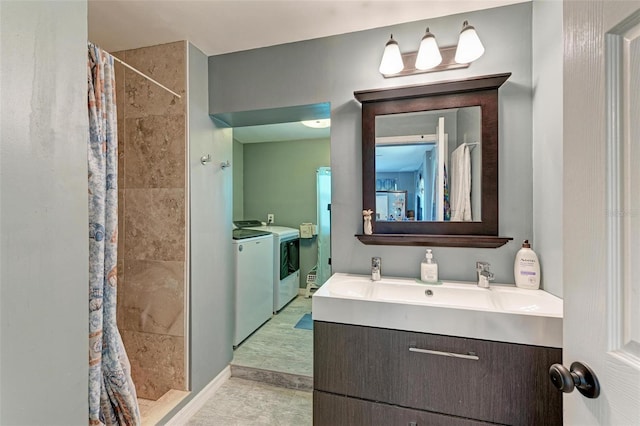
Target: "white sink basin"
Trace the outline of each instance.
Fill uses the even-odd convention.
[[[563,304],[562,300],[546,292],[539,290],[525,290],[516,288],[502,287],[496,286],[491,288],[494,299],[503,310],[521,313],[529,313],[535,315],[562,316],[563,308]]]
[[[374,285],[368,284],[372,289],[372,298],[389,301],[393,301],[416,304],[437,305],[455,307],[474,308],[488,310],[494,310],[495,308],[490,292],[480,288],[462,284],[447,283],[442,285],[433,285],[388,283],[381,281]],[[335,287],[342,287],[341,283]]]
[[[345,277],[345,280],[340,280],[339,284],[327,287],[328,293],[332,296],[350,298],[364,298],[369,296],[373,288],[369,283],[357,278],[353,278]]]
[[[490,289],[479,288],[475,283],[445,282],[440,285],[426,285],[407,278],[386,278],[373,282],[369,276],[350,274],[336,273],[313,295],[313,319],[315,320],[447,335],[552,347],[562,347],[562,323],[563,307],[562,300],[542,290],[527,290],[505,285],[492,285]]]

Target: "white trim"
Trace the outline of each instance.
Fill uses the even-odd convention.
[[[184,102],[185,110],[185,150],[184,154],[185,166],[185,193],[184,197],[185,203],[185,230],[184,234],[185,242],[184,294],[183,303],[183,310],[185,319],[184,324],[184,336],[189,336],[185,339],[184,362],[184,368],[186,388],[191,389],[191,335],[190,331],[191,327],[191,298],[191,211],[190,205],[191,201],[191,181],[190,177],[191,173],[190,150],[190,83],[190,43],[185,40],[185,98]]]
[[[231,376],[230,366],[228,365],[208,384],[196,395],[174,416],[164,425],[169,426],[180,426],[186,424],[206,403],[217,391]]]
[[[606,129],[607,133],[606,146],[606,159],[607,163],[606,172],[607,220],[607,276],[608,286],[607,290],[608,316],[608,351],[620,349],[623,338],[622,331],[622,315],[624,311],[622,301],[622,288],[624,284],[623,258],[624,254],[623,241],[623,222],[622,218],[624,207],[621,195],[624,179],[622,175],[625,169],[621,154],[621,147],[623,143],[621,116],[622,112],[621,97],[622,71],[621,67],[622,53],[622,39],[619,35],[610,33],[605,35],[606,49],[605,69],[606,99]]]
[[[376,145],[403,145],[412,144],[416,145],[423,144],[438,144],[438,134],[422,134],[420,135],[408,135],[398,136],[376,137],[375,140]]]

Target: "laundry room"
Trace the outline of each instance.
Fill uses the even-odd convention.
[[[233,205],[233,249],[235,321],[233,342],[234,354],[231,369],[233,376],[254,379],[256,375],[278,383],[290,380],[290,387],[312,389],[313,328],[311,318],[311,293],[330,277],[331,189],[329,103],[248,112],[217,116],[232,127],[233,137],[232,167]]]
[[[312,235],[301,235],[299,246],[299,278],[298,287],[305,289],[308,274],[329,265],[329,209],[331,189],[330,182],[330,124],[328,120],[314,120],[306,126],[301,121],[251,126],[233,127],[233,221],[256,220],[268,225],[298,229],[303,224],[312,224]],[[322,258],[319,262],[318,246],[323,244],[321,239],[325,241],[325,253],[320,253]],[[325,223],[318,224],[319,215],[327,217]],[[325,199],[318,206],[318,195]],[[321,127],[308,127],[308,125],[325,126]]]

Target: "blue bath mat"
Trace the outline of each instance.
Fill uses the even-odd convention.
[[[313,328],[313,322],[312,317],[310,313],[306,313],[308,314],[304,314],[294,327],[295,328],[310,330],[314,329]]]

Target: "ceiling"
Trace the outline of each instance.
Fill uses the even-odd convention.
[[[88,5],[89,40],[109,51],[123,50],[183,40],[188,40],[209,56],[352,32],[517,3],[530,0],[199,0],[89,0]]]
[[[376,146],[375,150],[376,160],[376,172],[416,172],[421,166],[425,157],[425,152],[433,150],[435,146],[435,142],[430,144],[401,144],[389,146]]]
[[[241,143],[281,142],[282,141],[302,140],[315,139],[328,139],[330,136],[330,128],[312,128],[305,126],[300,122],[294,122],[290,123],[284,123],[263,125],[240,127],[234,127],[233,134],[233,138]]]
[[[149,46],[181,40],[188,40],[209,56],[276,45],[381,27],[419,20],[518,3],[531,0],[199,0],[88,0],[88,18],[89,40],[108,51],[116,51]],[[246,143],[329,137],[330,129],[312,130],[296,123],[234,128],[234,137]]]

